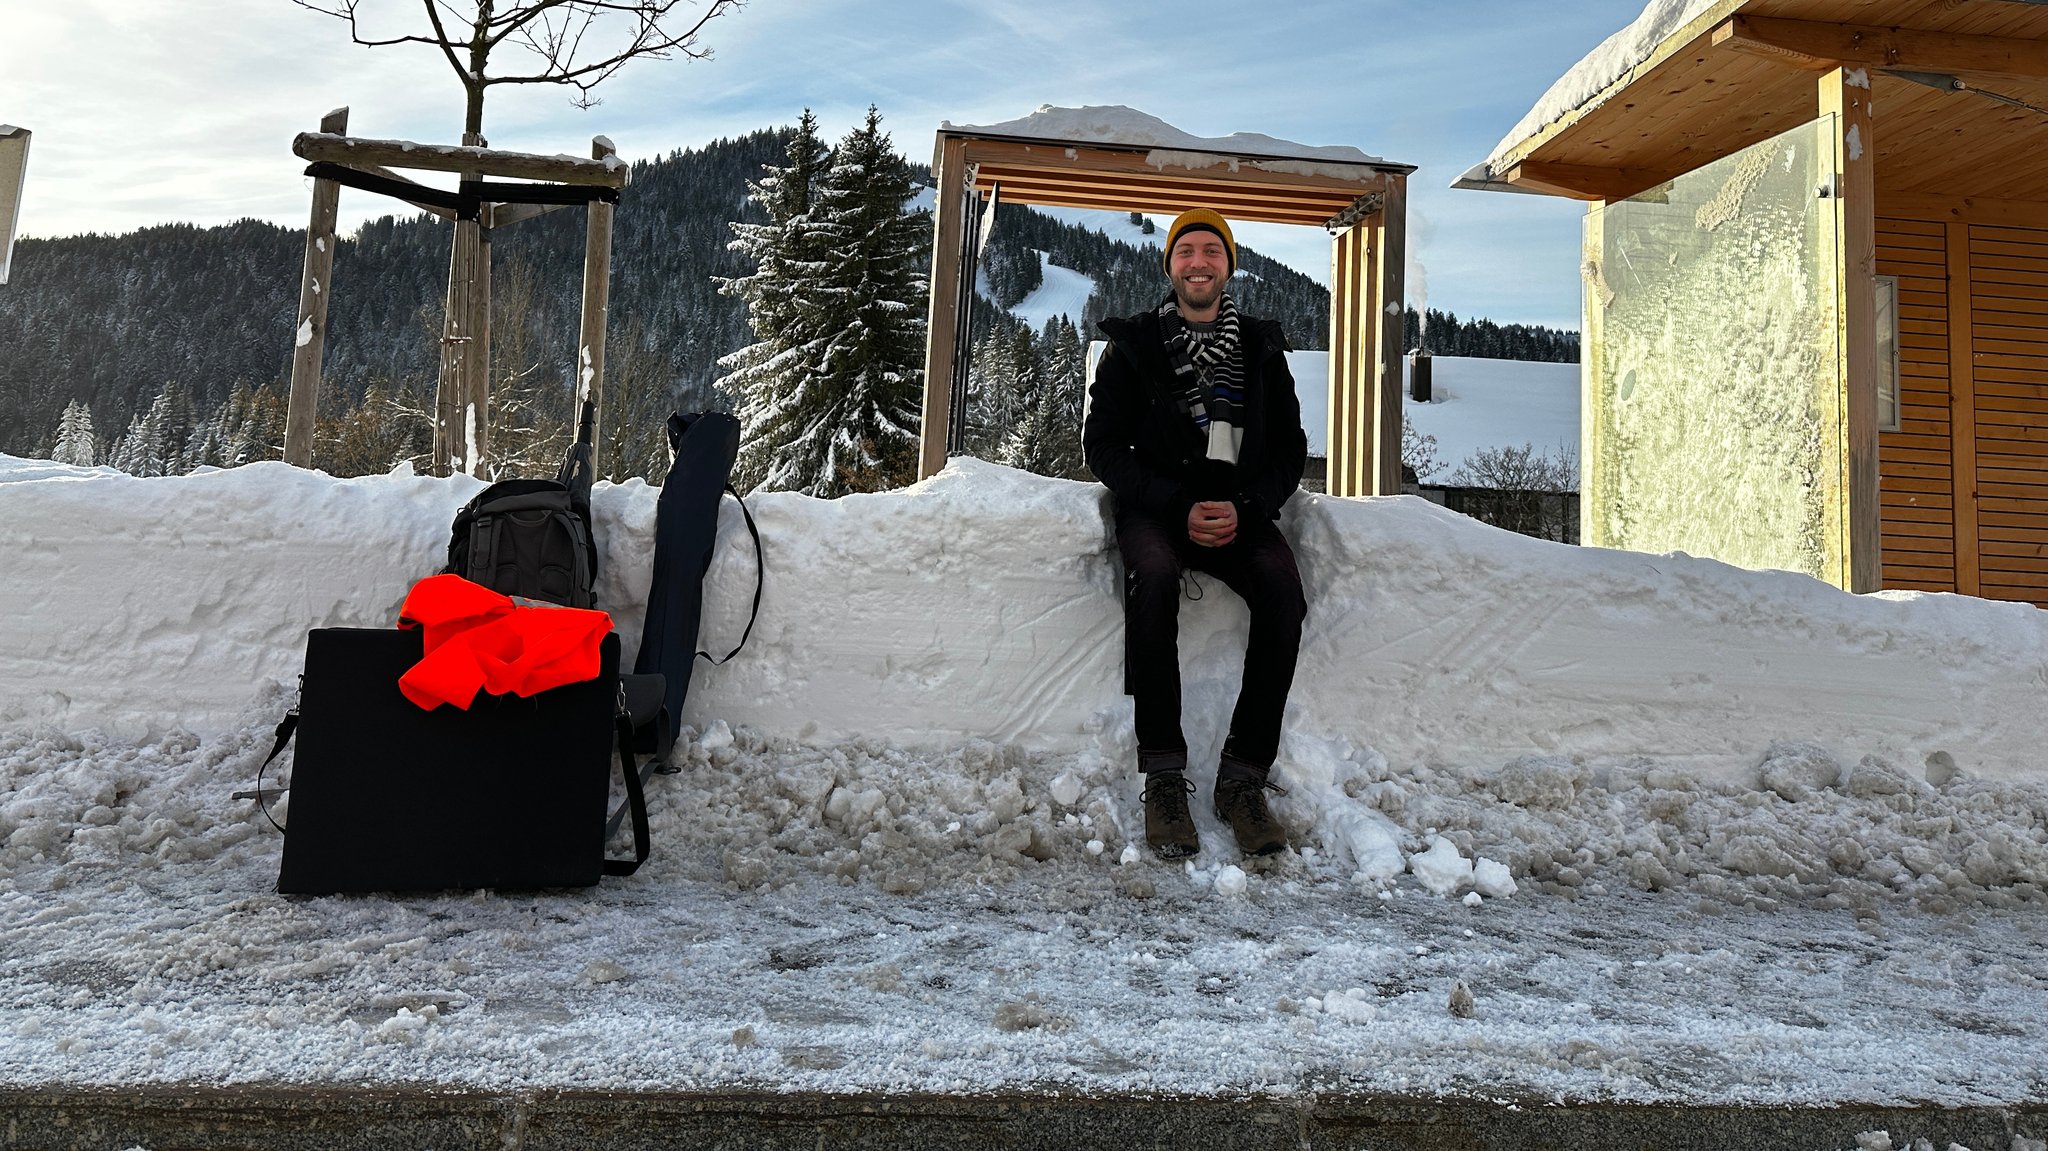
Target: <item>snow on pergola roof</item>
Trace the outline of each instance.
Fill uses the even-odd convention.
[[[1209,206],[1231,219],[1329,226],[1371,194],[1382,191],[1388,177],[1405,177],[1415,166],[1386,161],[1349,146],[1313,146],[1255,133],[1199,138],[1146,113],[1122,105],[1063,108],[1045,105],[1025,117],[987,125],[940,124],[934,158],[935,171],[950,140],[973,144],[964,161],[975,169],[975,186],[985,194],[999,184],[1005,201],[1087,208],[1114,208],[1175,213],[1193,206]]]
[[[1059,144],[1077,144],[1166,153],[1205,153],[1242,159],[1286,161],[1313,167],[1329,167],[1329,174],[1341,175],[1354,166],[1365,166],[1377,171],[1414,171],[1413,166],[1391,163],[1347,145],[1314,146],[1256,133],[1237,132],[1225,137],[1197,137],[1145,112],[1121,105],[1068,108],[1043,105],[1027,116],[989,125],[957,125],[942,121],[941,132]]]

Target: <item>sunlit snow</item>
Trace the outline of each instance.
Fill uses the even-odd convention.
[[[907,492],[824,501],[782,494],[754,501],[769,560],[760,623],[738,660],[697,672],[675,775],[655,777],[651,863],[591,890],[286,900],[272,893],[281,840],[245,799],[313,626],[389,626],[408,584],[438,567],[452,514],[481,484],[399,474],[342,481],[276,464],[162,479],[0,458],[0,831],[0,1080],[12,1085],[259,1082],[842,1091],[1346,1091],[1737,1103],[2040,1104],[2048,998],[2048,792],[2039,756],[2048,625],[2034,608],[1944,595],[1849,596],[1797,575],[1543,543],[1501,533],[1415,499],[1295,499],[1283,524],[1301,558],[1312,605],[1274,803],[1296,849],[1267,862],[1241,860],[1205,801],[1244,634],[1243,610],[1210,580],[1181,628],[1204,852],[1172,866],[1143,852],[1109,535],[1101,489],[963,460]],[[602,601],[633,648],[647,587],[656,490],[632,482],[596,491]],[[707,587],[705,641],[735,642],[753,591],[752,549],[729,501]]]

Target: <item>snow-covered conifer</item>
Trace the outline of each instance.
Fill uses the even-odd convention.
[[[95,442],[90,408],[82,400],[74,399],[67,404],[61,416],[52,456],[56,462],[91,467],[95,462]]]
[[[728,290],[745,298],[759,342],[721,361],[733,370],[717,384],[737,398],[742,427],[740,479],[753,489],[793,489],[824,497],[899,486],[914,480],[917,464],[925,319],[925,216],[902,211],[913,190],[906,163],[894,153],[874,108],[842,140],[826,165],[808,112],[790,146],[790,163],[753,188],[754,198],[770,215],[770,225],[735,225],[736,247],[757,259],[757,272],[728,282]]]
[[[766,167],[763,179],[748,184],[750,201],[766,214],[766,223],[733,222],[731,249],[754,261],[751,274],[721,279],[721,291],[744,300],[756,342],[719,360],[728,373],[715,381],[715,387],[732,397],[741,427],[741,442],[734,479],[743,489],[802,486],[783,482],[793,470],[815,475],[815,462],[788,460],[787,455],[803,440],[805,429],[795,405],[797,384],[814,352],[811,336],[802,321],[817,308],[806,285],[818,272],[823,253],[810,212],[830,156],[818,136],[815,116],[806,108],[786,148],[787,165]]]

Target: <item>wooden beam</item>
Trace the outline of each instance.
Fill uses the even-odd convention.
[[[1976,422],[1972,281],[1970,253],[1970,223],[1952,219],[1945,226],[1947,285],[1947,336],[1949,360],[1949,410],[1955,591],[1963,594],[1978,595],[1981,589],[1981,568],[1979,560],[1979,518],[1976,446]]]
[[[312,469],[318,403],[337,223],[339,184],[332,180],[315,179],[304,254],[302,284],[288,397],[283,458],[286,463],[302,468]],[[321,121],[322,133],[345,133],[349,110],[344,106],[329,112]]]
[[[1933,72],[2034,79],[2048,77],[2048,41],[2009,37],[1944,33],[1888,27],[1737,15],[1716,27],[1711,35],[1714,45],[1791,62],[1802,67],[1834,68],[1837,64]]]
[[[1504,178],[1508,183],[1535,191],[1587,201],[1614,201],[1626,199],[1669,178],[1664,174],[1643,170],[1525,161],[1508,170]]]
[[[1260,219],[1240,211],[1225,210],[1219,205],[1235,195],[1262,202],[1312,202],[1330,206],[1320,219],[1328,219],[1364,193],[1383,189],[1389,175],[1405,174],[1406,165],[1389,165],[1387,170],[1359,165],[1240,160],[1218,155],[1213,165],[1196,167],[1175,163],[1152,163],[1146,151],[1036,144],[945,136],[947,146],[956,140],[964,146],[963,163],[980,169],[982,187],[1000,180],[1007,200],[1019,202],[1012,189],[1021,183],[1058,184],[1079,192],[1102,190],[1101,208],[1163,210],[1129,202],[1134,194],[1150,188],[1167,195],[1190,194],[1190,204],[1208,204],[1234,219]]]
[[[1176,215],[1191,207],[1210,207],[1232,220],[1321,226],[1356,200],[1331,191],[1307,195],[1265,191],[1248,187],[1219,188],[1196,181],[1164,182],[1109,176],[1094,178],[1064,173],[1048,174],[1017,168],[983,168],[976,186],[983,194],[1000,185],[1004,202]]]
[[[496,205],[491,228],[504,228],[570,206],[565,204],[516,204],[514,205]]]
[[[1947,196],[1932,194],[1882,191],[1878,195],[1878,214],[1885,216],[2048,230],[2048,202]]]
[[[550,156],[490,149],[480,146],[428,145],[399,140],[358,139],[325,132],[299,134],[293,141],[293,153],[310,161],[326,161],[359,167],[376,166],[472,174],[470,179],[482,176],[547,181],[620,188],[628,182],[629,168],[615,156],[603,161],[562,155]]]
[[[1838,351],[1842,398],[1841,529],[1839,539],[1843,565],[1831,581],[1852,592],[1878,591],[1882,581],[1882,541],[1876,405],[1877,366],[1875,282],[1876,252],[1874,152],[1869,78],[1866,70],[1840,67],[1820,75],[1818,89],[1818,112],[1835,117],[1834,148],[1838,185],[1833,198],[1840,308]]]
[[[387,179],[402,183],[425,187],[418,182],[394,170],[377,165],[352,165],[360,170]],[[457,213],[445,207],[408,200],[403,200],[410,206],[427,213],[452,222],[457,218]]]
[[[957,312],[964,247],[967,200],[971,190],[965,157],[966,140],[942,135],[935,169],[936,203],[928,317],[920,450],[919,479],[929,478],[945,467],[950,423],[955,343],[959,325],[967,320]]]
[[[1372,225],[1379,254],[1373,299],[1378,326],[1371,398],[1373,425],[1367,432],[1372,444],[1371,495],[1397,495],[1401,493],[1402,390],[1405,323],[1405,176],[1390,179],[1384,206]]]

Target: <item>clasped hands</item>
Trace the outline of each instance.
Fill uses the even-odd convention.
[[[1225,546],[1234,540],[1238,529],[1238,515],[1235,505],[1228,501],[1201,501],[1194,504],[1190,511],[1187,526],[1189,538],[1198,545],[1211,548]]]

